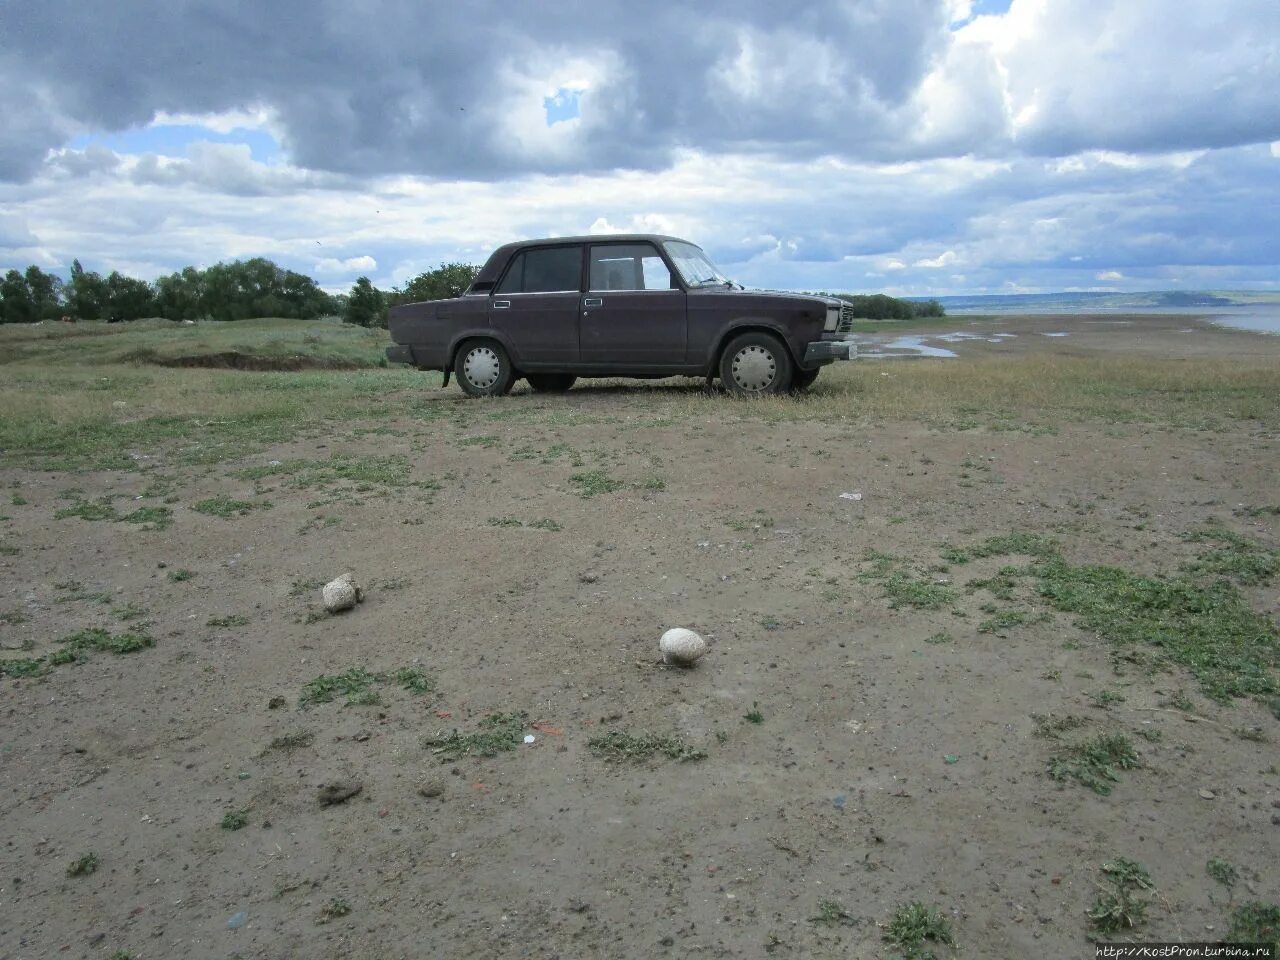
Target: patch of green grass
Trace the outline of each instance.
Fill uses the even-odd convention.
[[[220,827],[225,830],[232,831],[240,830],[248,824],[248,810],[233,810],[227,812],[220,822]]]
[[[642,490],[661,491],[666,489],[666,483],[663,478],[656,476],[650,476],[635,484],[636,488]]]
[[[320,703],[330,702],[340,695],[345,697],[348,703],[354,703],[356,698],[365,693],[379,680],[378,676],[361,668],[353,668],[336,675],[321,675],[306,684],[299,701],[301,708]]]
[[[937,908],[930,908],[918,900],[898,906],[886,927],[883,940],[901,947],[903,960],[936,960],[937,955],[931,945],[953,946],[955,942],[949,923]]]
[[[596,755],[610,762],[644,762],[660,755],[669,759],[683,762],[700,760],[706,757],[705,751],[693,747],[677,736],[648,733],[630,734],[620,731],[612,731],[592,738],[588,741],[588,748]]]
[[[1183,569],[1189,573],[1228,577],[1244,584],[1257,584],[1267,581],[1280,570],[1280,551],[1268,549],[1221,526],[1208,525],[1198,530],[1190,531],[1182,536],[1185,541],[1194,543],[1209,542],[1220,544],[1217,548],[1184,565]]]
[[[268,464],[240,470],[234,474],[237,478],[256,481],[273,477],[288,478],[290,486],[296,489],[326,489],[341,484],[351,484],[357,491],[372,489],[376,486],[401,487],[410,485],[411,468],[406,457],[394,455],[358,457],[338,454],[327,460],[291,459],[275,464]]]
[[[1231,914],[1231,923],[1225,938],[1226,942],[1235,943],[1259,943],[1276,944],[1280,943],[1280,905],[1253,901],[1240,906]]]
[[[423,746],[439,756],[442,762],[453,761],[468,756],[493,757],[502,752],[510,751],[522,742],[523,733],[527,723],[527,714],[523,712],[490,714],[479,721],[479,730],[469,734],[462,734],[456,729],[449,734],[423,739]]]
[[[210,618],[207,622],[207,626],[223,628],[248,625],[250,619],[245,616],[238,614],[233,614],[222,617],[218,617]]]
[[[41,676],[49,671],[49,663],[43,658],[14,658],[12,659],[0,659],[0,676],[16,678],[28,678]]]
[[[12,505],[19,506],[27,505],[28,501],[22,496],[20,494],[14,493],[11,498]]]
[[[1265,743],[1270,741],[1264,730],[1258,726],[1246,727],[1242,726],[1232,727],[1232,733],[1239,739],[1252,742]]]
[[[488,525],[496,527],[523,527],[523,522],[517,518],[508,516],[502,517],[490,517],[487,521]]]
[[[234,515],[248,515],[257,505],[251,502],[234,499],[224,494],[201,500],[193,504],[192,509],[203,514],[224,518],[229,518]]]
[[[758,707],[758,703],[753,702],[752,710],[744,714],[744,718],[747,722],[758,725],[764,723],[764,718]]]
[[[294,580],[291,586],[289,593],[289,597],[300,597],[308,594],[323,587],[325,581],[318,579],[312,579],[308,580]]]
[[[99,858],[95,852],[89,851],[71,862],[66,869],[66,876],[73,877],[87,876],[95,873],[100,864]]]
[[[1114,858],[1102,864],[1101,871],[1105,880],[1110,886],[1110,890],[1099,893],[1087,914],[1093,928],[1103,935],[1114,935],[1122,931],[1134,929],[1144,923],[1148,904],[1141,893],[1155,889],[1149,872],[1137,862],[1124,858]]]
[[[981,543],[962,548],[944,544],[941,554],[948,563],[963,564],[972,560],[1004,555],[1019,554],[1035,557],[1049,557],[1057,554],[1057,541],[1043,535],[1027,533],[1016,533],[991,537]]]
[[[109,499],[104,498],[97,501],[78,500],[72,506],[59,509],[54,513],[54,518],[58,520],[72,518],[77,518],[90,521],[116,520],[120,519]]]
[[[857,925],[858,919],[849,913],[839,901],[832,899],[823,899],[818,901],[817,908],[817,915],[808,919],[810,923],[827,927],[852,926]]]
[[[123,606],[112,608],[112,615],[116,618],[127,622],[145,617],[150,611],[146,608],[133,602],[130,602]]]
[[[1048,772],[1051,778],[1060,781],[1073,780],[1101,795],[1110,795],[1112,784],[1120,781],[1115,771],[1140,767],[1140,760],[1131,740],[1121,734],[1099,734],[1094,737],[1073,746],[1064,752],[1050,758]]]
[[[610,477],[605,470],[593,470],[572,475],[569,479],[576,489],[576,493],[581,497],[588,498],[618,490],[624,486],[622,482]]]
[[[938,609],[951,605],[955,600],[955,592],[946,585],[935,583],[926,578],[915,577],[905,571],[898,571],[887,578],[882,585],[884,591],[883,596],[889,599],[891,608],[907,607],[931,610]]]
[[[112,653],[120,655],[131,653],[154,646],[155,640],[146,634],[131,632],[113,634],[101,628],[86,628],[67,636],[61,641],[65,648],[77,654],[87,650]]]
[[[1035,614],[1025,611],[1008,609],[998,611],[991,617],[979,623],[976,630],[980,633],[999,633],[1017,626],[1042,623],[1051,619],[1049,615],[1043,613]]]
[[[405,689],[415,693],[426,693],[435,690],[435,681],[422,667],[405,667],[398,669],[391,674],[391,678]]]
[[[1126,698],[1122,694],[1109,690],[1102,690],[1087,694],[1093,706],[1104,710],[1109,709],[1112,704],[1125,702]]]
[[[1056,717],[1051,714],[1031,714],[1035,727],[1035,735],[1043,738],[1056,739],[1063,733],[1086,725],[1088,721],[1081,717],[1070,715]]]
[[[1233,512],[1236,516],[1240,516],[1254,518],[1267,515],[1280,516],[1280,505],[1267,505],[1263,506],[1244,506],[1236,508]]]
[[[412,693],[426,693],[435,689],[435,681],[421,667],[405,667],[386,673],[375,673],[356,667],[335,675],[321,675],[306,684],[299,699],[299,706],[304,708],[320,703],[330,702],[339,696],[344,697],[347,705],[367,705],[379,703],[380,699],[375,686],[394,682]]]
[[[932,645],[945,645],[953,642],[951,635],[945,632],[938,632],[926,638],[925,642]]]
[[[557,532],[563,529],[561,525],[553,519],[543,518],[529,523],[528,526],[531,528],[540,529],[553,532]]]
[[[27,621],[26,615],[21,611],[15,608],[0,613],[0,622],[9,625],[19,625]]]
[[[1220,702],[1242,697],[1279,693],[1280,635],[1270,620],[1254,612],[1238,591],[1224,580],[1204,587],[1187,581],[1145,577],[1110,566],[1074,566],[1055,558],[1036,566],[1040,593],[1055,609],[1079,615],[1078,625],[1121,647],[1147,643],[1160,649],[1167,658],[1189,669],[1198,678],[1205,695]]]
[[[1188,668],[1199,680],[1206,695],[1220,702],[1243,696],[1263,697],[1280,693],[1280,632],[1269,619],[1256,613],[1233,585],[1222,579],[1206,586],[1187,580],[1140,576],[1112,566],[1068,564],[1057,552],[1053,541],[1030,533],[991,538],[971,548],[947,548],[943,556],[954,562],[1011,552],[1025,552],[1037,558],[1026,572],[1036,579],[1039,596],[1055,609],[1078,615],[1077,625],[1120,647],[1148,645],[1158,648],[1163,658]]]
[[[190,570],[181,568],[169,572],[167,576],[168,580],[175,583],[188,581],[194,578],[197,574]]]
[[[501,441],[499,437],[491,435],[473,435],[461,437],[458,441],[458,446],[479,446],[489,449],[500,445]]]
[[[1239,877],[1238,871],[1229,861],[1221,857],[1215,857],[1206,862],[1206,871],[1211,878],[1227,887],[1231,887],[1235,885]]]
[[[164,530],[171,526],[173,519],[172,511],[167,507],[141,507],[126,515],[119,517],[119,521],[143,525],[144,529],[158,531]]]
[[[353,911],[350,905],[343,898],[333,898],[322,906],[320,913],[323,922],[347,916]]]

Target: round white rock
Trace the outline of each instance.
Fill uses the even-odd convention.
[[[660,652],[665,663],[683,666],[691,666],[706,653],[708,646],[706,640],[696,632],[685,628],[672,628],[665,632],[660,639]]]
[[[322,597],[326,611],[330,613],[336,613],[352,608],[364,599],[364,592],[360,585],[356,583],[352,574],[348,573],[324,585],[322,592]]]

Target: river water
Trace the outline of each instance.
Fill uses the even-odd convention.
[[[1137,307],[1111,308],[1086,306],[1069,308],[1049,307],[1042,308],[1024,307],[1002,309],[989,307],[969,309],[949,310],[947,315],[957,317],[979,315],[1115,315],[1154,314],[1172,316],[1203,317],[1223,326],[1257,332],[1280,334],[1280,303],[1260,303],[1235,306],[1189,307]]]

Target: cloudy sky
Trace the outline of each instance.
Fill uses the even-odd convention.
[[[775,0],[467,2],[432,0],[180,0],[100,3],[0,0],[0,269],[32,263],[63,273],[75,256],[88,268],[152,278],[185,265],[264,255],[342,291],[363,273],[386,288],[446,260],[481,261],[495,245],[519,238],[617,230],[670,232],[699,242],[734,278],[752,286],[929,294],[1104,289],[1280,288],[1280,1],[1251,0],[813,0],[794,9]]]

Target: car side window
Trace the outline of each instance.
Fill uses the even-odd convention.
[[[592,245],[590,259],[590,287],[591,292],[618,291],[670,290],[677,287],[670,270],[655,248],[649,244]]]
[[[565,292],[578,292],[580,287],[582,246],[525,250],[516,256],[496,291],[499,294]]]

